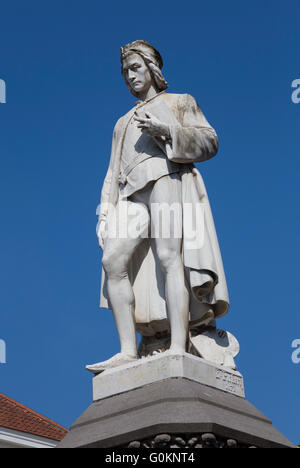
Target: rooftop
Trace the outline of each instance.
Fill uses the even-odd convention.
[[[54,440],[61,441],[68,432],[68,430],[62,426],[23,405],[8,397],[0,393],[0,426],[19,431],[32,434]]]

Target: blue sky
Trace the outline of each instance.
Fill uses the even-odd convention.
[[[7,365],[0,364],[0,391],[68,427],[91,402],[91,377],[84,369],[85,364],[110,357],[119,347],[111,312],[99,309],[101,253],[95,235],[96,218],[95,212],[108,163],[113,125],[129,109],[134,101],[120,75],[119,47],[136,39],[145,39],[157,47],[164,58],[164,74],[169,83],[169,92],[193,94],[219,135],[220,147],[217,158],[197,165],[204,178],[210,198],[221,247],[231,300],[230,313],[217,324],[232,332],[240,341],[241,349],[237,362],[245,380],[246,397],[272,420],[275,426],[294,443],[300,443],[299,393],[300,365],[291,363],[292,341],[300,337],[299,304],[299,134],[300,106],[291,102],[292,81],[300,78],[299,57],[299,1],[204,1],[133,3],[113,2],[111,6],[99,1],[19,1],[1,2],[1,47],[0,76],[7,84],[7,104],[0,104],[1,139],[0,182],[1,197],[0,338],[7,342]]]

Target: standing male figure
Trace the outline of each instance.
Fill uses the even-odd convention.
[[[136,330],[144,337],[153,337],[170,329],[171,341],[168,353],[184,353],[187,349],[189,329],[211,321],[228,311],[228,295],[220,252],[204,183],[193,163],[208,160],[217,153],[218,145],[217,135],[205,118],[193,96],[166,93],[167,84],[161,72],[162,58],[158,51],[145,41],[135,41],[121,49],[122,74],[131,93],[139,99],[133,108],[117,122],[114,131],[110,163],[102,190],[98,231],[99,244],[103,251],[103,266],[100,305],[112,309],[120,340],[121,351],[109,360],[91,365],[86,368],[95,373],[138,359],[136,339]],[[188,242],[188,222],[196,222],[196,206],[201,206],[203,216],[196,229],[203,230],[202,244]],[[171,216],[162,218],[164,226],[160,225],[161,217],[153,215],[152,206],[175,206]],[[135,236],[120,236],[115,228],[129,221],[134,224]],[[162,234],[161,228],[169,230],[167,237]]]

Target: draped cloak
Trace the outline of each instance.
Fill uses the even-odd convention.
[[[182,241],[182,257],[184,266],[186,286],[189,292],[190,302],[189,307],[191,328],[210,321],[227,313],[229,308],[229,301],[225,275],[213,218],[204,182],[194,163],[208,160],[217,153],[218,141],[215,131],[208,123],[195,99],[187,94],[172,94],[163,92],[148,101],[140,102],[124,116],[119,119],[114,129],[110,162],[101,193],[100,214],[99,218],[110,222],[110,207],[117,206],[122,194],[119,183],[120,179],[122,150],[127,129],[136,109],[143,108],[154,115],[161,121],[169,125],[171,138],[167,140],[163,138],[155,138],[168,160],[180,167],[183,223]],[[159,331],[169,330],[167,315],[164,286],[164,276],[159,264],[155,248],[155,239],[144,239],[135,252],[129,264],[129,275],[135,298],[135,315],[137,332],[149,337]],[[139,175],[146,161],[140,163],[139,171],[133,169],[128,177],[127,190],[138,190],[142,188]],[[100,307],[111,309],[107,288],[105,271],[102,267]],[[201,242],[191,242],[191,226],[195,221],[199,224],[193,227],[201,232]],[[201,207],[202,218],[196,216],[197,207]]]

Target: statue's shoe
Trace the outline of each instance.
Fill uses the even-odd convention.
[[[111,358],[105,361],[86,366],[86,369],[91,372],[95,374],[101,373],[102,372],[108,369],[116,367],[125,364],[138,360],[138,356],[134,355],[130,355],[123,353],[119,353],[117,354]]]

